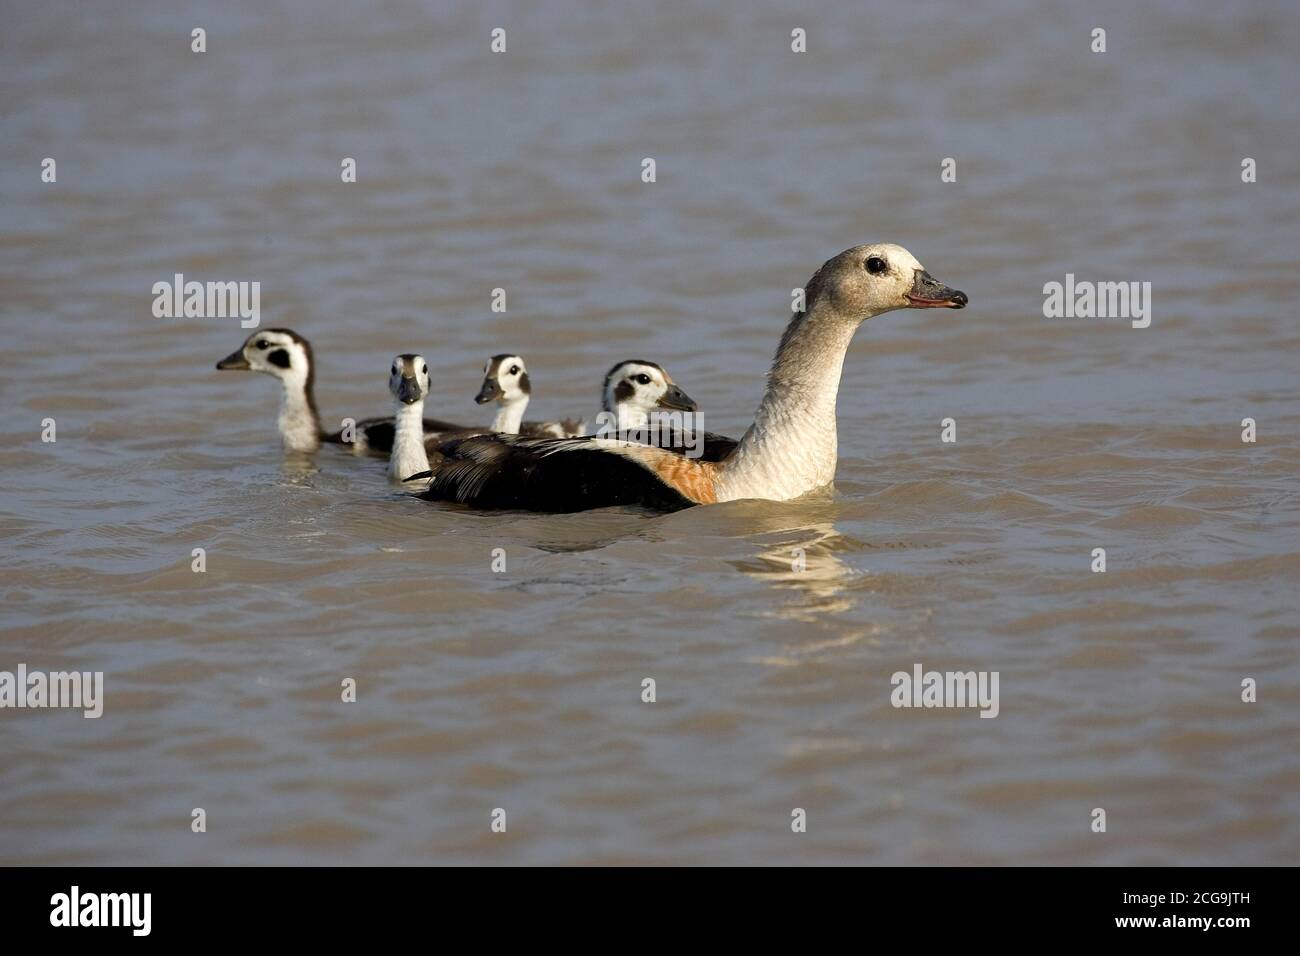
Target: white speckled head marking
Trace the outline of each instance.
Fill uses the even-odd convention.
[[[615,365],[607,374],[602,385],[602,407],[604,411],[617,414],[619,432],[646,427],[651,412],[658,409],[696,410],[697,406],[673,381],[665,369],[655,363],[642,360],[627,360]]]
[[[319,417],[314,396],[314,363],[311,347],[307,340],[291,330],[282,328],[269,328],[250,335],[241,348],[216,364],[220,370],[250,370],[272,375],[282,382],[282,398],[278,424],[285,450],[310,453],[319,450],[321,435]]]
[[[424,441],[423,424],[424,402],[429,393],[430,384],[428,364],[422,356],[408,353],[395,357],[390,367],[389,389],[395,400],[394,440],[390,455],[388,472],[390,479],[400,481],[405,477],[430,470]]]
[[[907,308],[962,308],[967,296],[935,281],[908,250],[895,244],[869,244],[850,248],[825,263],[805,286],[805,311],[794,316],[782,337],[769,375],[767,388],[752,425],[720,471],[716,486],[719,501],[747,498],[788,500],[829,483],[834,477],[837,460],[836,401],[845,353],[861,322],[889,311]]]

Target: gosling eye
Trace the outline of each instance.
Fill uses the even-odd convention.
[[[517,375],[519,372],[519,367],[513,364],[509,370],[509,375]]]
[[[645,385],[649,385],[651,381],[650,377],[644,373],[640,373],[633,378],[638,384]]]
[[[884,259],[873,255],[866,260],[865,265],[868,272],[875,275],[885,272],[888,266]]]
[[[264,339],[259,339],[256,343],[256,347],[260,350],[265,350],[269,347],[269,343]]]

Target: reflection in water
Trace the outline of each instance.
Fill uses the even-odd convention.
[[[282,486],[302,487],[307,488],[314,487],[314,477],[321,472],[321,468],[314,455],[291,452],[285,452],[280,463],[280,471],[281,477],[278,484]]]
[[[529,546],[543,552],[558,554],[597,551],[623,541],[640,540],[651,542],[659,540],[658,536],[646,530],[658,516],[651,512],[643,512],[638,509],[610,509],[594,514],[578,525],[557,524],[548,520],[535,520],[535,537],[530,540]]]
[[[809,525],[789,527],[764,533],[758,543],[763,546],[753,560],[734,561],[733,565],[745,574],[787,591],[787,599],[767,613],[787,620],[809,622],[826,615],[841,614],[851,609],[856,602],[845,589],[851,578],[862,573],[854,569],[838,556],[836,552],[861,552],[861,544],[841,534],[830,521]]]

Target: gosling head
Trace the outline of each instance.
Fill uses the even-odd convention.
[[[907,249],[895,244],[881,243],[855,246],[825,262],[805,287],[805,314],[825,311],[855,323],[892,310],[910,308],[963,308],[968,302],[967,295],[936,280]]]
[[[528,399],[531,392],[530,380],[524,362],[520,356],[509,354],[499,354],[489,359],[484,370],[484,379],[480,390],[475,399],[476,403],[483,404],[494,401],[501,405],[514,404]]]
[[[605,377],[602,390],[602,406],[605,411],[618,413],[620,421],[643,420],[654,410],[662,408],[696,412],[698,404],[676,385],[666,371],[656,363],[640,360],[628,360],[615,365]]]
[[[282,384],[282,401],[278,424],[284,448],[295,453],[312,453],[319,449],[321,437],[319,418],[314,396],[314,364],[311,346],[306,339],[291,330],[282,328],[269,328],[251,334],[240,348],[215,364],[218,370],[252,370],[275,376]]]
[[[291,330],[283,328],[269,328],[251,334],[242,346],[216,364],[217,370],[252,370],[272,375],[287,383],[297,381],[310,387],[314,374],[314,366],[311,346],[306,339]]]
[[[403,354],[395,357],[390,368],[389,388],[399,407],[404,405],[408,406],[424,400],[429,393],[429,369],[423,357],[417,354]]]

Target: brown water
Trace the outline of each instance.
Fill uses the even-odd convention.
[[[5,12],[0,73],[0,323],[5,414],[0,462],[1,668],[103,670],[106,713],[0,710],[0,863],[1295,863],[1300,855],[1296,580],[1300,567],[1296,326],[1300,18],[1291,4],[933,5],[646,9],[359,6],[302,3],[143,11],[120,5],[23,4]],[[790,504],[739,502],[662,516],[615,511],[559,516],[480,515],[422,503],[389,489],[382,464],[324,451],[313,461],[283,461],[275,431],[275,383],[211,367],[244,338],[236,319],[154,319],[150,286],[172,277],[262,281],[262,324],[291,326],[314,341],[324,417],[380,413],[391,355],[420,350],[434,371],[435,414],[472,421],[482,359],[508,349],[529,359],[537,418],[595,412],[600,375],[619,358],[659,359],[705,410],[710,429],[738,435],[748,424],[795,287],[846,245],[898,241],[973,302],[965,312],[895,312],[867,323],[849,355],[839,405],[841,459],[834,493]],[[890,674],[915,665],[1000,672],[1000,715],[892,708]],[[1043,287],[1065,277],[1152,282],[1152,322],[1043,318]],[[1089,52],[1091,27],[1108,28],[1108,53]],[[487,52],[493,26],[507,28],[507,54]],[[808,30],[810,53],[788,52],[793,27]],[[359,182],[338,181],[342,156],[358,159]],[[191,27],[208,29],[208,53],[189,52]],[[38,181],[43,156],[57,158],[58,184]],[[1259,182],[1240,182],[1242,157],[1257,159]],[[509,290],[508,314],[488,309],[496,286]],[[208,833],[190,833],[191,808],[207,810]],[[657,159],[657,183],[639,181],[644,156]],[[793,807],[808,811],[808,833],[791,833]],[[38,440],[44,417],[57,419],[57,443]],[[1090,832],[1092,808],[1107,810],[1108,832]],[[1258,443],[1239,440],[1244,417],[1257,420]],[[1258,703],[1240,701],[1244,677],[1258,681]],[[956,444],[939,441],[943,418],[957,420]],[[1090,572],[1094,547],[1107,549],[1107,573]],[[940,160],[952,156],[958,181],[940,183]],[[345,677],[358,681],[358,702],[340,702]],[[208,571],[189,570],[194,547],[206,548]],[[640,702],[644,677],[657,681],[657,703]],[[488,828],[496,807],[508,811],[506,834]]]

